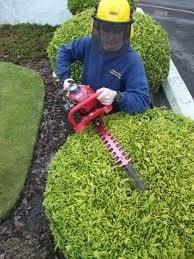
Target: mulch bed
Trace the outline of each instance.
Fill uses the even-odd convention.
[[[11,258],[49,258],[49,259],[62,257],[60,254],[55,252],[53,240],[50,233],[46,219],[44,214],[44,210],[42,205],[43,201],[43,196],[48,169],[48,166],[53,156],[66,139],[71,130],[66,122],[66,118],[63,106],[62,98],[58,93],[61,86],[56,84],[53,79],[50,65],[48,60],[43,59],[37,62],[23,61],[18,62],[18,64],[38,71],[44,80],[45,90],[45,101],[44,110],[33,158],[32,165],[29,171],[28,178],[21,196],[20,200],[10,215],[0,226],[0,259]]]

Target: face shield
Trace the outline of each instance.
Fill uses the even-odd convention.
[[[103,54],[107,54],[118,55],[127,51],[129,44],[130,39],[131,23],[127,22],[127,23],[112,22],[99,20],[94,18],[92,34],[93,43],[96,49]]]

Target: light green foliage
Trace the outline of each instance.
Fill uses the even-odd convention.
[[[96,5],[99,1],[97,0],[68,0],[68,7],[72,14],[74,14],[74,15],[88,8],[95,7]],[[134,10],[136,9],[137,5],[137,0],[129,0],[130,5],[133,9]]]
[[[168,36],[166,32],[156,20],[154,20],[151,16],[147,14],[143,15],[137,12],[135,17],[137,22],[134,25],[134,32],[135,30],[134,36],[132,40],[132,43],[134,47],[141,56],[144,62],[146,72],[151,85],[156,90],[160,86],[161,82],[167,78],[169,70],[170,52],[170,48],[168,40]]]
[[[25,182],[28,171],[31,165],[34,147],[36,140],[42,114],[44,98],[44,87],[42,79],[35,71],[11,64],[0,62],[0,221],[5,218],[16,203],[19,198]]]
[[[82,133],[72,135],[58,152],[51,163],[46,187],[44,204],[46,212],[56,244],[68,258],[111,258],[191,258],[192,253],[193,231],[194,222],[193,213],[194,202],[193,198],[194,146],[194,123],[187,119],[163,109],[153,109],[141,114],[132,116],[124,113],[119,113],[103,118],[109,129],[119,141],[124,150],[133,157],[133,165],[141,177],[148,184],[149,188],[146,192],[137,191],[125,172],[117,166],[97,134],[90,127]]]
[[[166,34],[165,30],[148,15],[136,14],[136,22],[134,26],[135,31],[132,43],[135,48],[142,57],[145,67],[149,82],[151,87],[156,91],[161,84],[162,81],[167,78],[169,68],[170,52],[167,34]],[[91,17],[93,10],[87,10],[75,16],[70,20],[66,22],[56,30],[53,38],[48,47],[48,52],[49,58],[51,62],[53,70],[55,70],[55,66],[56,56],[59,48],[62,44],[67,43],[76,38],[82,36],[91,34],[92,22]],[[76,81],[80,81],[81,75],[81,66],[78,62],[77,64],[72,66],[72,76]]]

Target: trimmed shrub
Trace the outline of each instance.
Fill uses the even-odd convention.
[[[168,38],[166,33],[164,29],[155,21],[148,15],[137,13],[136,16],[136,22],[134,25],[134,36],[132,39],[132,44],[141,56],[142,56],[145,68],[150,85],[150,87],[156,91],[159,86],[160,86],[162,81],[166,79],[168,74],[169,68],[170,52]],[[63,25],[58,28],[54,34],[54,36],[48,47],[48,55],[50,59],[52,66],[53,70],[55,70],[55,66],[56,56],[59,48],[63,43],[67,43],[76,38],[82,36],[90,34],[91,30],[92,22],[91,15],[93,10],[91,9],[83,12],[75,16],[70,20],[65,22]],[[79,63],[72,66],[72,76],[78,83],[81,79],[81,67]]]
[[[170,54],[170,47],[168,39],[168,35],[161,25],[149,15],[145,14],[145,15],[139,14],[141,13],[136,13],[136,17],[137,21],[134,25],[134,34],[132,40],[132,44],[133,46],[141,56],[144,62],[146,72],[151,86],[156,90],[167,77],[169,72]]]
[[[118,140],[127,153],[133,157],[133,165],[141,177],[148,184],[149,188],[146,192],[140,192],[134,189],[132,181],[122,169],[117,166],[99,137],[90,127],[81,133],[72,135],[55,156],[50,166],[46,187],[44,204],[46,212],[56,244],[68,258],[164,258],[190,258],[193,252],[192,239],[194,222],[193,213],[193,204],[194,138],[194,122],[163,109],[153,109],[141,114],[132,116],[125,113],[119,113],[107,116],[104,120],[111,132]]]
[[[83,11],[88,8],[95,7],[98,2],[98,0],[68,0],[68,7],[72,14],[74,15],[78,13]],[[133,9],[134,10],[136,9],[137,5],[137,0],[129,0],[130,5]]]

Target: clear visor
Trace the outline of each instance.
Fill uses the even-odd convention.
[[[115,23],[107,22],[100,21],[96,21],[96,24],[98,28],[101,32],[110,33],[116,34],[120,34],[125,32],[128,26],[128,24]]]
[[[118,54],[122,52],[127,49],[129,45],[130,31],[130,26],[132,26],[128,23],[114,23],[97,20],[95,18],[93,25],[93,29],[92,33],[93,39],[94,44],[98,51],[100,51],[104,53],[113,53]]]

